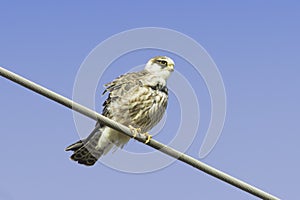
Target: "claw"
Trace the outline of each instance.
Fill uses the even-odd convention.
[[[129,125],[129,128],[133,135],[132,138],[136,138],[137,136],[141,131],[141,129],[139,128],[134,128],[133,126]]]
[[[133,134],[132,138],[135,138],[139,135],[141,135],[141,128],[136,128],[130,125],[128,126],[132,134]],[[145,144],[149,143],[152,138],[152,134],[151,136],[150,134],[146,132],[147,133],[143,133],[143,136],[144,134],[147,138],[145,142]]]
[[[150,134],[146,132],[147,133],[144,133],[147,138],[147,141],[146,139],[145,144],[149,143],[152,138],[152,134],[151,136]]]

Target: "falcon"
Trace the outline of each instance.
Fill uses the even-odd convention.
[[[108,92],[108,97],[103,104],[104,108],[102,114],[107,117],[128,127],[129,127],[134,134],[135,137],[137,133],[144,133],[148,138],[146,143],[150,141],[151,137],[147,132],[155,126],[162,118],[166,109],[168,100],[168,95],[167,80],[172,72],[174,71],[174,62],[171,58],[164,56],[158,56],[149,60],[146,64],[144,69],[140,71],[126,74],[120,76],[111,82],[105,85],[106,88],[103,93],[104,94]],[[95,128],[88,137],[69,146],[64,150],[69,151],[74,151],[70,158],[80,164],[90,166],[94,165],[99,158],[113,149],[122,148],[131,138],[109,127],[97,122]]]

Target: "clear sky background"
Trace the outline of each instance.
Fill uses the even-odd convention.
[[[295,199],[299,198],[300,161],[299,157],[300,131],[299,125],[300,111],[299,77],[300,71],[300,6],[298,1],[206,1],[181,1],[152,1],[148,2],[136,1],[19,1],[0,1],[0,65],[68,97],[72,97],[73,84],[80,65],[91,50],[101,42],[112,35],[129,29],[150,26],[170,28],[181,32],[193,38],[205,48],[215,61],[223,78],[227,95],[227,116],[223,132],[213,151],[202,161],[284,199]],[[90,168],[81,166],[69,160],[70,153],[63,152],[66,146],[78,139],[71,111],[42,97],[0,77],[0,132],[1,136],[0,155],[0,200],[31,199],[74,199],[152,199],[157,196],[168,199],[181,199],[185,197],[192,199],[256,199],[250,195],[214,178],[196,170],[178,161],[166,168],[152,173],[142,174],[130,174],[117,171],[100,164]],[[176,66],[193,85],[203,85],[197,88],[197,96],[203,96],[203,103],[199,104],[204,114],[201,129],[187,153],[197,159],[199,150],[209,118],[209,102],[203,83],[197,82],[192,73],[185,72],[184,62],[178,61]],[[154,55],[145,51],[139,56],[130,56],[122,58],[124,69],[110,67],[105,76],[103,82],[99,83],[99,93],[103,83],[129,70],[132,64],[141,64]],[[143,152],[150,148],[131,141],[126,149],[136,146]],[[168,114],[177,103],[171,94]],[[177,123],[177,118],[168,115],[167,124]],[[157,139],[164,142],[171,136],[158,135]],[[99,112],[102,99],[96,97],[100,103],[97,108]],[[164,132],[172,133],[171,129],[164,129]]]

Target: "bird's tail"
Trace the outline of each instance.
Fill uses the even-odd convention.
[[[99,143],[100,138],[102,135],[103,128],[96,127],[92,133],[87,138],[83,140],[79,140],[79,141],[73,144],[72,144],[65,149],[67,151],[74,151],[70,158],[75,161],[76,161],[80,164],[84,164],[85,165],[90,166],[94,165],[99,158],[109,150],[111,149],[112,143],[108,141],[107,145],[98,145]]]

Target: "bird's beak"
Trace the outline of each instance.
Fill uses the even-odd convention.
[[[174,64],[168,64],[168,67],[169,71],[173,72],[174,70]]]

